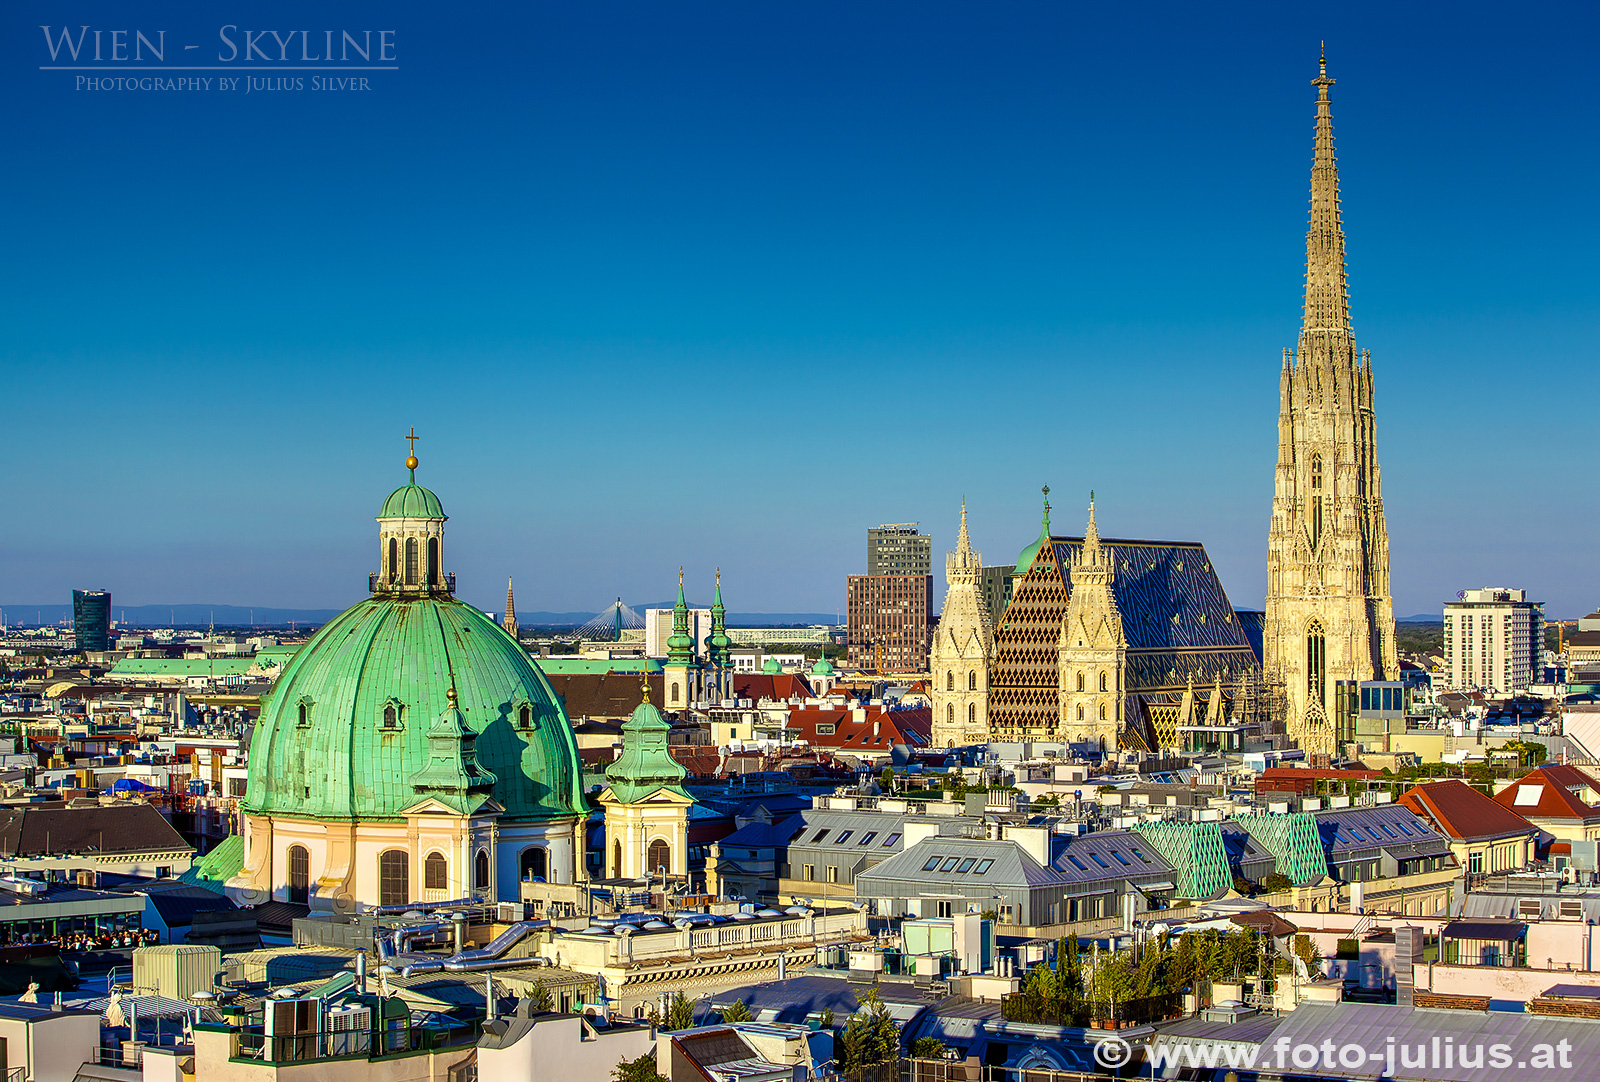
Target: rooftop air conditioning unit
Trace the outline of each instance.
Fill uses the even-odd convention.
[[[518,902],[498,902],[497,907],[497,921],[504,923],[513,923],[523,920],[523,905]]]
[[[1517,904],[1517,915],[1519,919],[1526,919],[1538,920],[1542,915],[1542,902],[1537,899],[1520,899]],[[1568,903],[1562,903],[1563,907]]]
[[[1582,920],[1584,916],[1582,903],[1578,900],[1561,900],[1559,904],[1558,915],[1561,920]]]
[[[361,1032],[371,1030],[371,1009],[367,1007],[346,1006],[329,1010],[327,1017],[327,1032]]]

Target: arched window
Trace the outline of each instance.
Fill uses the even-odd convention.
[[[1107,716],[1106,704],[1103,702],[1099,704],[1099,719],[1103,721],[1106,720]]]
[[[947,706],[947,722],[953,723],[954,719],[954,707],[952,703]]]
[[[1307,689],[1309,698],[1325,706],[1325,673],[1326,669],[1325,648],[1325,635],[1320,623],[1313,621],[1309,626],[1307,632]]]
[[[531,708],[528,704],[524,704],[519,708],[518,715],[518,722],[520,727],[526,729],[532,727],[532,712]]]
[[[290,903],[304,905],[309,903],[309,851],[304,847],[296,845],[288,849],[288,884],[287,899]]]
[[[432,890],[442,890],[448,888],[448,867],[445,855],[436,851],[429,854],[425,860],[425,889]]]
[[[380,905],[404,905],[410,901],[409,863],[409,855],[404,850],[387,850],[380,855],[379,869],[380,879]]]
[[[968,679],[968,690],[971,691],[977,690],[977,675],[975,670],[969,670]]]
[[[647,850],[646,871],[651,874],[656,874],[662,871],[670,873],[672,869],[670,847],[667,841],[658,838],[651,842]]]
[[[976,705],[973,703],[969,703],[967,710],[967,720],[969,724],[975,724],[976,720]]]
[[[1311,528],[1311,544],[1314,549],[1318,546],[1322,527],[1322,511],[1323,501],[1321,492],[1323,480],[1322,460],[1320,455],[1313,455],[1310,483],[1311,490],[1311,506],[1310,510]]]
[[[1076,690],[1080,692],[1084,691],[1085,687],[1085,682],[1084,675],[1081,671],[1077,673],[1076,680]]]
[[[947,691],[954,691],[954,670],[947,670]]]
[[[1099,690],[1105,693],[1108,689],[1108,679],[1106,671],[1101,671],[1099,675]]]
[[[309,718],[308,705],[304,702],[298,703],[298,725],[305,726],[309,724]]]
[[[439,540],[436,536],[428,539],[427,558],[427,582],[431,585],[436,585],[440,583],[439,568]]]
[[[546,848],[535,846],[522,851],[519,863],[519,877],[523,882],[542,881],[547,880],[548,862]]]
[[[388,579],[392,582],[398,582],[400,578],[399,547],[398,539],[391,537],[389,541],[388,552]]]
[[[405,546],[405,584],[415,586],[418,581],[418,553],[417,540],[414,536],[406,539]]]
[[[678,682],[673,682],[671,686],[670,703],[677,704],[680,698],[680,691]]]
[[[1077,720],[1082,721],[1085,715],[1084,710],[1084,705],[1080,703],[1077,706],[1076,710]]]
[[[612,877],[619,880],[622,876],[622,851],[620,840],[613,842],[613,868]]]
[[[385,706],[383,713],[383,726],[390,729],[397,727],[398,719],[398,712],[396,708],[392,703]]]
[[[474,869],[474,888],[479,891],[488,891],[490,887],[490,868],[487,850],[480,849],[476,855]]]

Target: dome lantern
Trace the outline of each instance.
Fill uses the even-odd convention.
[[[405,463],[409,473],[408,483],[393,491],[384,501],[377,517],[380,536],[380,571],[369,576],[369,590],[373,593],[405,596],[448,595],[454,592],[454,576],[443,573],[442,548],[443,526],[447,518],[438,497],[429,489],[416,484],[415,472],[419,462],[414,453],[415,428],[406,438],[413,443]]]

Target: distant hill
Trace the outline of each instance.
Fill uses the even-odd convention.
[[[324,624],[339,614],[343,609],[305,609],[195,604],[120,606],[113,597],[112,620],[134,628],[175,627],[252,627],[269,628]],[[728,613],[729,627],[749,627],[826,624],[832,626],[838,617],[832,613]],[[71,604],[37,605],[0,605],[6,624],[28,626],[59,624],[72,620]],[[518,623],[526,627],[573,627],[583,625],[593,618],[596,612],[554,612],[517,612]],[[635,607],[642,612],[644,608],[671,607],[671,603]]]

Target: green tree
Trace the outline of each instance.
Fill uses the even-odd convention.
[[[690,1028],[694,1025],[694,1014],[693,1003],[679,990],[669,1002],[667,1015],[662,1028],[669,1031],[683,1030]]]
[[[666,1078],[658,1073],[656,1063],[656,1053],[648,1052],[634,1060],[618,1062],[613,1069],[611,1077],[614,1082],[669,1082]]]
[[[553,1000],[550,991],[542,981],[537,981],[530,987],[527,997],[533,1011],[540,1012],[547,1012],[553,1010]]]
[[[819,1016],[819,1027],[824,1030],[830,1030],[834,1027],[835,1016],[831,1007],[824,1007]]]
[[[836,1043],[836,1060],[842,1070],[853,1070],[891,1061],[897,1057],[899,1049],[899,1034],[895,1023],[875,991],[868,991],[861,1001],[861,1008],[847,1022]]]
[[[885,766],[880,775],[879,782],[881,791],[886,794],[893,792],[895,774],[891,766]]]
[[[721,1009],[722,1020],[726,1023],[749,1022],[755,1020],[747,1005],[742,1000],[736,1000]]]
[[[1268,892],[1277,892],[1292,889],[1293,883],[1285,874],[1275,871],[1266,876],[1262,881],[1262,888]]]
[[[932,1037],[921,1037],[913,1041],[910,1050],[910,1057],[918,1059],[943,1059],[946,1052],[946,1047],[942,1041]]]

